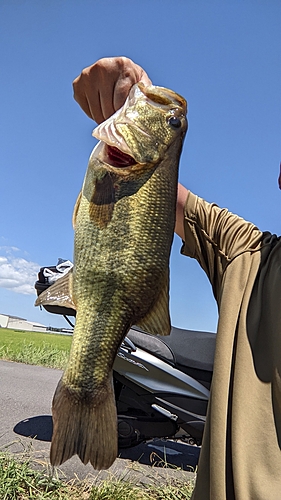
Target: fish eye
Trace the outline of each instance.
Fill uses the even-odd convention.
[[[174,116],[170,116],[172,117],[169,117],[168,121],[169,125],[172,125],[170,126],[176,129],[181,127],[181,121],[178,117]]]

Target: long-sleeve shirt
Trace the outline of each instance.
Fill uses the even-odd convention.
[[[218,305],[219,315],[213,377],[208,412],[194,493],[191,500],[281,500],[281,239],[275,235],[261,232],[257,227],[230,212],[189,193],[185,208],[185,239],[181,252],[185,255],[195,258],[208,276]]]

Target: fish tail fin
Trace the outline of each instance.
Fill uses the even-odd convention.
[[[111,376],[103,390],[103,396],[100,403],[94,404],[82,398],[79,399],[73,395],[65,383],[61,380],[58,385],[53,400],[53,423],[54,427],[50,453],[50,461],[52,465],[60,465],[74,455],[77,454],[81,460],[85,465],[90,461],[93,467],[98,470],[107,469],[111,466],[118,454],[117,424],[117,415],[112,380]]]

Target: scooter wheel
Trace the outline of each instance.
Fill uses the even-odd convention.
[[[139,432],[135,429],[133,427],[129,422],[122,420],[118,420],[118,444],[120,448],[126,448],[134,446],[140,443],[139,436]]]

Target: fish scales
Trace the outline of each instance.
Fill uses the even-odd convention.
[[[147,301],[150,305],[155,295],[155,285],[168,265],[168,251],[164,260],[159,250],[165,247],[170,248],[171,238],[167,238],[166,233],[158,230],[162,224],[174,226],[174,220],[170,215],[174,208],[175,193],[167,185],[167,180],[164,175],[158,176],[156,170],[141,189],[129,199],[124,197],[116,202],[113,218],[106,228],[101,230],[85,217],[89,212],[87,199],[82,199],[79,213],[86,221],[86,229],[78,215],[76,237],[81,243],[75,259],[76,268],[73,293],[76,301],[82,301],[77,316],[74,340],[75,348],[87,344],[88,349],[81,353],[81,364],[78,371],[86,378],[91,357],[95,353],[95,369],[92,381],[93,387],[97,384],[96,373],[105,373],[104,367],[106,361],[109,370],[111,369],[119,346],[130,324],[138,321],[147,310]],[[115,341],[115,350],[112,349],[112,337]],[[93,311],[92,317],[85,313],[89,310]],[[167,167],[167,174],[170,180],[171,175]],[[163,196],[167,202],[162,204]],[[87,339],[86,331],[91,338]],[[70,376],[69,369],[66,377]],[[143,298],[142,288],[145,294]]]
[[[54,429],[50,456],[52,465],[58,465],[77,453],[84,463],[91,462],[95,469],[108,468],[116,458],[118,450],[116,408],[112,383],[112,368],[119,346],[132,324],[138,324],[151,333],[169,334],[170,326],[168,306],[169,284],[169,259],[175,222],[178,164],[183,140],[187,126],[185,99],[172,91],[158,87],[145,87],[140,84],[134,86],[123,108],[96,129],[95,134],[100,140],[90,158],[81,194],[74,212],[75,226],[74,259],[71,294],[77,311],[75,327],[68,365],[56,390],[53,401],[53,413]]]

